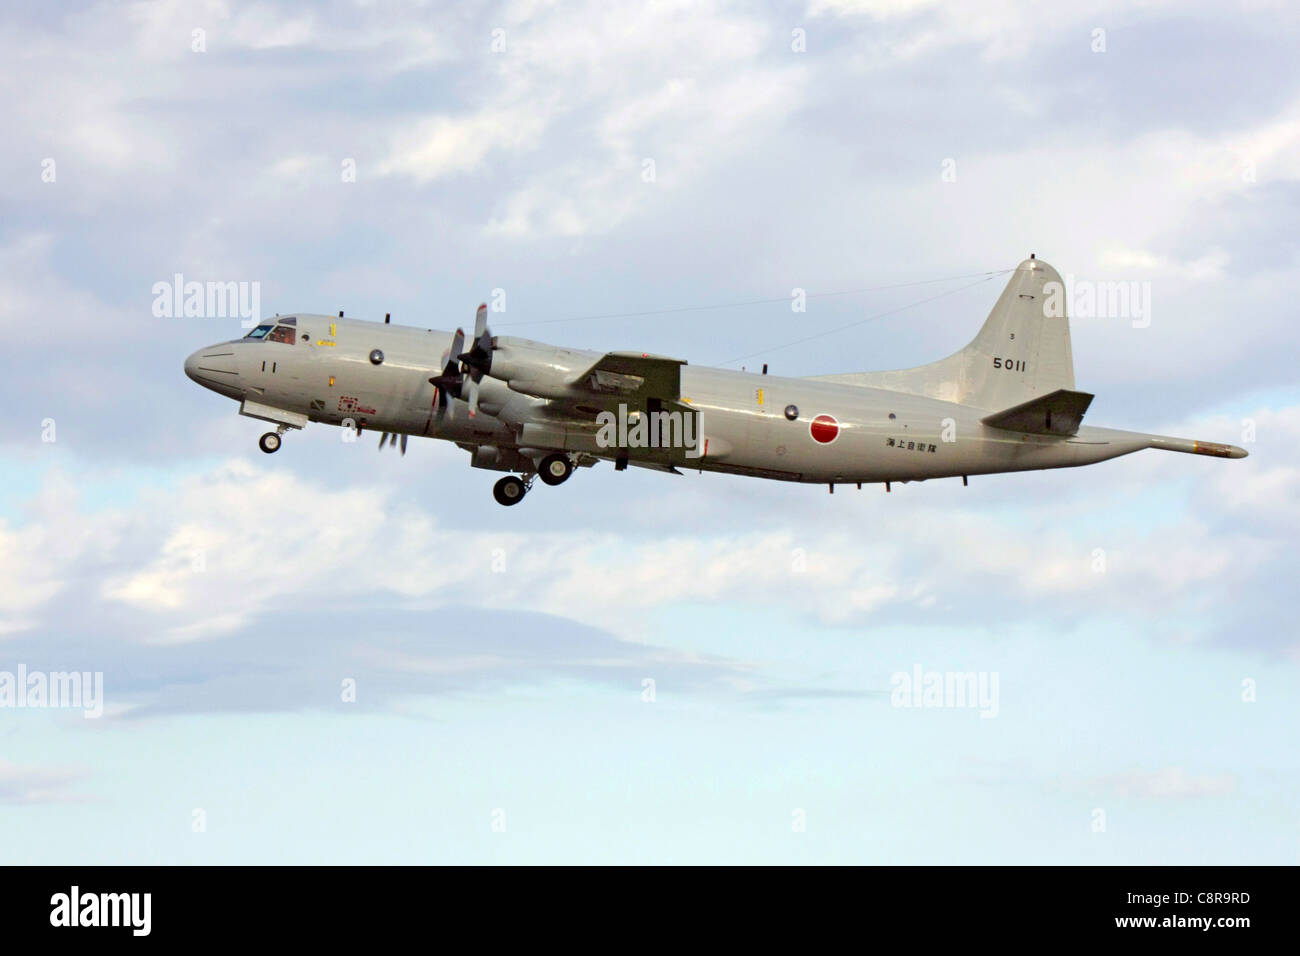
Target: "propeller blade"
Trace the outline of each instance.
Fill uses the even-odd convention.
[[[475,417],[478,409],[479,395],[479,381],[471,376],[466,383],[466,387],[468,391],[467,399],[470,417]]]
[[[382,432],[380,439],[378,449],[382,451],[386,443],[390,446],[397,446],[399,437],[398,433],[394,433]],[[400,434],[400,444],[401,452],[404,456],[406,448],[408,436],[405,434]]]
[[[493,346],[493,339],[487,327],[487,304],[481,304],[476,314],[474,337],[469,350],[458,355],[458,359],[469,368],[471,376],[477,381],[490,371]]]
[[[447,360],[443,370],[443,375],[448,375],[458,371],[457,363],[460,354],[463,350],[465,338],[463,329],[458,328],[455,333],[449,350]]]
[[[458,328],[452,340],[444,367],[440,374],[430,378],[429,382],[435,387],[435,405],[439,420],[444,416],[449,405],[450,398],[459,397],[464,378],[458,363],[458,357],[464,346],[464,330]]]

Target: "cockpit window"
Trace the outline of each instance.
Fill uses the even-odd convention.
[[[288,343],[293,344],[296,339],[296,329],[279,324],[271,333],[265,337],[267,341]]]
[[[267,324],[269,325],[260,325],[250,331],[245,337],[249,339],[262,339],[274,326]]]

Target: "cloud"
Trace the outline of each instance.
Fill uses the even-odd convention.
[[[1175,277],[1197,282],[1217,280],[1224,276],[1228,260],[1227,254],[1221,250],[1215,250],[1192,261],[1180,262],[1168,256],[1161,256],[1142,250],[1115,248],[1102,252],[1098,262],[1104,270],[1115,270],[1109,274],[1146,275],[1157,274],[1163,277]]]
[[[34,499],[28,502],[22,521],[0,518],[0,643],[7,636],[36,626],[40,611],[62,594],[69,584],[74,567],[93,565],[119,546],[118,529],[121,523],[114,517],[85,524],[68,506],[78,496],[69,483],[55,476],[48,480]]]
[[[269,713],[308,710],[332,712],[399,712],[416,699],[500,693],[520,686],[550,693],[572,681],[622,692],[632,704],[639,701],[645,679],[655,680],[659,694],[734,693],[735,683],[751,672],[745,663],[624,639],[568,619],[526,612],[451,605],[419,609],[400,609],[379,601],[341,601],[326,593],[247,616],[236,629],[225,631],[219,644],[201,642],[149,647],[129,640],[129,622],[57,622],[55,627],[9,643],[5,650],[21,659],[104,672],[105,721],[142,719],[170,713]]]
[[[765,60],[758,55],[771,43],[771,29],[757,17],[743,15],[720,3],[667,4],[616,10],[601,4],[509,7],[491,55],[474,57],[467,65],[479,79],[484,101],[473,111],[405,119],[378,167],[380,175],[407,175],[419,183],[482,170],[483,162],[498,151],[517,174],[507,195],[495,204],[486,235],[515,239],[585,236],[607,232],[630,214],[654,207],[656,191],[677,189],[738,158],[736,145],[761,132],[778,128],[801,101],[806,71],[796,59]],[[647,162],[653,162],[653,178],[647,179]]]
[[[24,805],[85,802],[87,798],[77,794],[73,788],[87,776],[85,772],[77,769],[22,766],[0,760],[0,804]]]
[[[20,518],[0,523],[0,565],[9,569],[4,600],[10,630],[29,626],[68,588],[131,617],[135,641],[164,645],[217,639],[243,630],[274,608],[314,602],[327,581],[330,600],[343,606],[377,596],[390,606],[432,608],[476,599],[603,627],[616,619],[630,636],[638,636],[647,612],[684,605],[726,603],[797,608],[811,620],[835,626],[865,627],[909,620],[938,624],[966,621],[969,607],[999,594],[1006,620],[1092,613],[1147,616],[1153,606],[1167,609],[1149,621],[1150,633],[1180,640],[1243,639],[1237,619],[1218,610],[1248,604],[1278,620],[1251,639],[1285,647],[1284,612],[1263,583],[1282,573],[1289,540],[1300,524],[1294,501],[1300,498],[1300,406],[1253,414],[1260,447],[1244,462],[1211,461],[1153,452],[1079,472],[977,478],[993,497],[974,509],[969,498],[940,495],[942,483],[898,487],[889,500],[872,493],[810,497],[807,489],[772,489],[749,482],[753,500],[731,500],[731,514],[754,512],[754,519],[717,525],[660,520],[609,531],[584,519],[577,526],[528,529],[511,522],[470,531],[449,522],[445,509],[390,482],[324,480],[239,458],[150,490],[149,509],[85,508],[73,476],[54,469]],[[683,500],[727,497],[735,479],[712,476],[657,483],[641,504],[645,516],[679,513]],[[1160,505],[1176,508],[1177,521],[1155,511],[1140,523],[1126,523],[1118,494],[1132,494],[1130,484],[1168,486]],[[1169,424],[1171,433],[1237,441],[1238,420]],[[614,478],[599,466],[573,479],[598,489]],[[363,451],[342,444],[327,453],[336,468]],[[536,492],[566,501],[574,486]],[[1056,497],[1069,488],[1071,512],[1062,514]],[[768,513],[773,506],[789,512],[778,521]]]
[[[1089,782],[1090,786],[1099,787],[1119,797],[1135,797],[1149,800],[1172,801],[1203,797],[1231,796],[1237,789],[1237,778],[1229,773],[1216,776],[1193,774],[1181,767],[1170,767],[1155,771],[1135,771],[1100,777]]]
[[[957,45],[974,44],[980,48],[982,59],[989,60],[1022,57],[1033,47],[1044,45],[1054,36],[1085,23],[1093,24],[1101,19],[1103,11],[1094,6],[1088,10],[1065,8],[1055,9],[1050,17],[1027,16],[1025,5],[1014,0],[978,0],[955,8],[938,0],[810,0],[807,13],[814,18],[832,17],[842,22],[861,18],[875,26],[881,33],[871,37],[873,48],[895,58],[906,60],[926,55],[936,55]],[[1084,43],[1088,38],[1088,31],[1079,31]]]
[[[379,175],[407,174],[418,183],[424,183],[456,173],[463,173],[478,168],[489,151],[501,149],[521,150],[534,148],[546,124],[544,114],[532,109],[501,110],[488,108],[467,117],[438,116],[419,122],[414,129],[399,133],[392,151],[378,166]]]

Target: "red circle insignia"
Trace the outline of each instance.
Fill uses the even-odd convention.
[[[820,414],[813,418],[810,424],[810,433],[812,438],[819,443],[825,444],[833,442],[839,435],[839,425],[835,418],[826,414]]]

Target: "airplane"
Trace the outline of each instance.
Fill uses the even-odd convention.
[[[1248,452],[1233,445],[1081,425],[1094,395],[1075,389],[1069,324],[1064,308],[1046,308],[1047,297],[1062,288],[1059,272],[1032,254],[1016,267],[979,333],[967,347],[937,362],[906,369],[793,378],[687,365],[684,360],[634,351],[599,352],[561,347],[489,332],[486,305],[479,306],[467,349],[465,334],[375,322],[301,313],[264,320],[242,338],[200,349],[185,359],[185,373],[197,384],[240,402],[239,413],[277,426],[258,441],[265,453],[277,452],[285,432],[314,422],[380,433],[379,449],[419,436],[451,441],[469,453],[472,467],[508,473],[494,485],[494,497],[502,506],[519,504],[536,479],[559,486],[579,468],[607,461],[679,474],[688,469],[834,486],[927,480],[1087,465],[1150,448],[1224,458],[1245,458]]]

